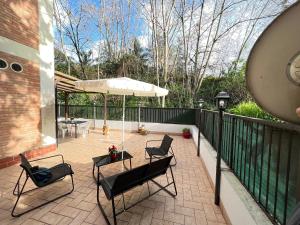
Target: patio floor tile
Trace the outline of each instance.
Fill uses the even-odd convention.
[[[0,188],[0,224],[30,225],[51,224],[73,224],[89,225],[93,224],[106,225],[105,220],[97,205],[96,192],[96,186],[92,176],[92,157],[107,153],[108,147],[113,144],[120,146],[121,135],[120,131],[111,131],[108,136],[104,136],[98,132],[92,130],[86,138],[81,137],[77,138],[69,137],[59,140],[59,148],[57,153],[64,155],[65,161],[71,164],[74,171],[74,180],[75,188],[73,193],[19,218],[11,218],[10,213],[16,198],[12,194],[12,190],[21,170],[17,165],[6,168],[0,170],[0,177],[1,181]],[[166,193],[161,191],[148,199],[143,201],[117,217],[118,225],[190,225],[194,224],[199,225],[226,224],[219,207],[213,204],[214,195],[207,176],[200,159],[196,157],[196,149],[192,140],[186,140],[179,136],[173,135],[174,140],[173,147],[177,160],[177,165],[172,167],[177,187],[178,194],[175,199]],[[70,190],[70,177],[46,188],[30,193],[21,198],[21,203],[17,210],[21,211],[25,208],[29,208]],[[146,140],[161,139],[163,135],[159,134],[150,134],[143,136],[133,133],[125,133],[125,148],[133,155],[132,166],[135,167],[148,162],[144,157],[144,148]],[[149,190],[145,184],[125,193],[125,201],[127,206],[147,195]],[[100,168],[105,177],[125,170],[121,163],[116,163]],[[100,187],[100,202],[105,205],[105,210],[111,217],[111,202],[107,200],[102,189]],[[53,159],[40,166],[49,167],[57,163],[58,159]],[[120,211],[123,205],[122,198],[118,197],[116,201],[116,206]],[[156,179],[163,185],[167,182],[166,176],[162,176]],[[157,190],[156,186],[149,182],[150,192]],[[171,185],[168,190],[175,191]],[[31,182],[29,187],[35,187]],[[168,179],[172,178],[169,173]]]

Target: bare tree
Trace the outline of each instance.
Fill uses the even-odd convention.
[[[135,39],[131,35],[130,29],[131,27],[131,21],[133,20],[132,7],[132,1],[112,0],[98,0],[98,4],[93,6],[93,11],[92,9],[90,13],[93,18],[96,18],[96,26],[98,29],[98,34],[99,40],[104,40],[105,44],[104,46],[108,60],[112,61],[119,58],[124,54],[128,52],[129,44]]]
[[[64,36],[69,40],[76,55],[79,63],[81,74],[81,79],[88,79],[85,69],[86,65],[85,66],[86,61],[83,59],[86,57],[85,48],[89,40],[85,35],[86,34],[85,30],[86,26],[86,14],[84,10],[83,4],[80,4],[79,9],[71,7],[70,0],[55,0],[56,8],[58,10],[57,13],[63,15],[64,19],[59,19],[59,25]]]
[[[244,33],[244,36],[240,35],[241,44],[237,54],[237,61],[241,58],[243,52],[247,44],[250,41],[255,29],[260,21],[265,21],[276,16],[283,8],[270,7],[270,0],[259,1],[239,0],[214,0],[214,9],[212,13],[211,20],[207,27],[203,22],[203,7],[208,3],[203,1],[200,12],[196,35],[196,49],[194,50],[195,54],[192,61],[194,64],[194,85],[192,85],[193,95],[195,96],[201,86],[204,77],[206,76],[207,72],[211,72],[218,67],[221,75],[221,73],[225,70],[226,62],[220,57],[222,53],[227,59],[231,49],[227,47],[230,43],[230,34],[238,33]],[[235,12],[235,17],[231,16],[234,11],[238,11],[237,8],[241,12]],[[216,58],[221,60],[216,62]]]
[[[67,50],[66,46],[70,45],[78,59],[78,66],[82,78],[86,79],[92,65],[88,67],[90,51],[93,47],[98,49],[98,76],[108,76],[104,73],[100,73],[102,63],[108,62],[118,66],[114,73],[130,76],[133,70],[143,74],[143,68],[133,60],[138,58],[135,54],[136,41],[139,35],[148,36],[149,43],[149,56],[146,63],[147,67],[147,78],[162,87],[177,89],[181,104],[192,107],[203,80],[207,75],[222,76],[229,70],[239,70],[239,61],[245,59],[255,40],[263,29],[272,19],[295,0],[135,0],[95,0],[78,0],[75,7],[71,0],[55,0],[55,16],[57,24],[58,40],[67,62],[70,62]],[[97,28],[97,33],[93,32],[93,41],[89,40],[88,30],[91,25],[94,32]],[[158,103],[165,107],[165,99],[158,98]],[[136,75],[142,79],[143,75]],[[149,77],[150,71],[153,77]],[[70,72],[70,63],[68,68]]]
[[[54,1],[54,16],[56,24],[56,29],[59,36],[59,49],[61,49],[68,64],[68,73],[70,76],[71,72],[70,60],[66,50],[64,38],[65,38],[63,32],[63,18],[62,18],[63,16],[60,10],[60,4],[57,2],[59,1]]]

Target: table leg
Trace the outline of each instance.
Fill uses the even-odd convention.
[[[96,183],[97,180],[96,177],[94,173],[95,169],[95,162],[93,165],[93,170],[92,174],[93,172],[93,177]]]
[[[129,170],[127,166],[125,164],[125,160],[124,159],[122,160],[123,166],[126,170]],[[129,159],[130,161],[130,169],[132,169],[131,166],[131,159]]]

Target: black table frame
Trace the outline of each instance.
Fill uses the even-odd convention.
[[[128,170],[128,169],[124,162],[125,160],[129,160],[130,164],[130,169],[132,169],[132,164],[131,159],[134,157],[127,152],[128,151],[123,151],[123,154],[128,154],[128,157],[126,158],[119,159],[109,162],[109,163],[97,166],[96,158],[103,157],[111,157],[108,155],[104,155],[96,157],[93,158],[93,177],[97,185],[101,185],[100,178],[100,176],[104,177],[102,173],[100,171],[100,167],[103,166],[109,165],[113,163],[120,162],[122,161],[123,165],[126,170]],[[95,175],[95,167],[97,167],[97,178]],[[122,154],[122,152],[120,152],[117,154]]]

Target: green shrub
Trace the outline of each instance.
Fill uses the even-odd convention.
[[[237,105],[229,110],[230,113],[244,116],[258,118],[268,120],[273,120],[271,121],[279,120],[274,117],[260,108],[255,102],[250,102],[250,101],[248,102],[243,102]]]

